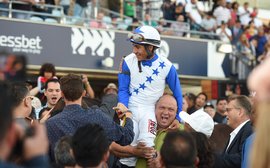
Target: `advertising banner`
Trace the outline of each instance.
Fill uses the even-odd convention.
[[[111,30],[103,30],[91,29],[67,26],[60,26],[36,23],[24,22],[0,19],[0,50],[17,53],[24,53],[28,58],[28,64],[33,65],[40,65],[46,62],[50,62],[59,67],[87,69],[92,70],[101,70],[118,71],[120,61],[122,57],[132,52],[132,45],[127,39],[127,32],[123,32]],[[208,41],[202,41],[188,40],[165,36],[167,37],[162,37],[161,48],[156,52],[160,55],[168,58],[175,66],[179,75],[186,75],[208,77]],[[222,74],[217,77],[224,77]]]

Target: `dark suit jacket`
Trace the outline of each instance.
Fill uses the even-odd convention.
[[[237,134],[234,139],[231,143],[227,151],[226,150],[227,146],[229,141],[228,141],[226,146],[222,154],[217,154],[215,158],[215,161],[214,168],[241,168],[241,164],[242,150],[243,145],[245,141],[252,133],[253,132],[252,127],[250,121],[248,121],[240,130]]]

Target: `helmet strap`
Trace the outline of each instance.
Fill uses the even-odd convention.
[[[141,61],[138,61],[139,74],[140,73],[142,72]]]
[[[154,48],[151,52],[149,49],[149,45],[144,45],[147,55],[147,59],[151,59],[153,57],[154,53]]]

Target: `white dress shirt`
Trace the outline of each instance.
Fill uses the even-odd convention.
[[[245,121],[241,124],[235,129],[234,130],[234,131],[230,133],[230,140],[228,145],[227,146],[226,151],[227,151],[229,147],[231,144],[231,143],[234,139],[243,126],[249,121],[249,119]]]

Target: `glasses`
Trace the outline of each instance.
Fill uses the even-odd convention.
[[[33,119],[29,117],[25,117],[25,119],[31,126],[33,124],[34,120]]]
[[[233,109],[242,109],[240,108],[226,108],[227,113],[228,112],[232,110]]]
[[[30,100],[31,100],[35,99],[31,96],[26,96],[25,99],[30,98]]]
[[[33,96],[27,96],[23,98],[22,101],[26,101],[30,99],[32,101],[34,99]]]

